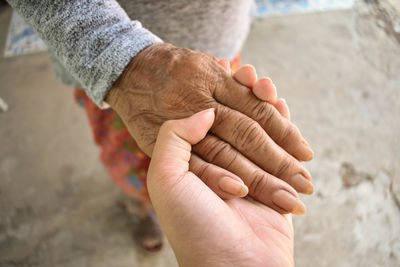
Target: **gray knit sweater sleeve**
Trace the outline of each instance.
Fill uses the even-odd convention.
[[[56,56],[57,58],[83,87],[90,98],[100,106],[109,89],[116,80],[133,57],[146,47],[161,40],[150,32],[142,27],[140,22],[131,20],[115,0],[39,0],[35,1],[27,0],[7,0],[34,29]]]

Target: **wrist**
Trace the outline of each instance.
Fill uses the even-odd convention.
[[[155,71],[159,63],[165,63],[165,52],[162,51],[168,51],[172,52],[176,48],[172,45],[167,43],[156,43],[151,45],[144,49],[135,56],[125,68],[121,75],[118,78],[108,92],[103,102],[104,102],[116,110],[124,98],[119,96],[122,94],[128,89],[136,89],[135,86],[144,82],[151,77],[153,73],[146,73],[149,75],[145,76],[138,70],[145,65],[151,65],[155,67],[151,68]]]

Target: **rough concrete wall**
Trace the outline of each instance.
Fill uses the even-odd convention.
[[[400,266],[400,154],[400,48],[398,40],[388,28],[389,26],[375,6],[361,3],[353,10],[303,16],[295,16],[271,19],[256,22],[244,52],[244,60],[254,64],[261,75],[270,75],[277,85],[279,95],[285,97],[291,108],[294,120],[300,127],[316,152],[316,158],[307,165],[311,170],[317,190],[315,196],[304,198],[308,208],[307,216],[294,219],[296,238],[295,246],[297,266]]]

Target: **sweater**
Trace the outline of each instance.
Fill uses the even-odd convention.
[[[254,0],[138,0],[134,1],[124,0],[42,0],[38,1],[22,0],[7,0],[10,4],[32,27],[48,46],[57,76],[66,83],[83,89],[94,102],[100,106],[108,91],[124,70],[127,65],[140,51],[157,42],[167,42],[179,47],[183,47],[212,54],[218,58],[233,59],[240,50],[248,34],[254,8]]]

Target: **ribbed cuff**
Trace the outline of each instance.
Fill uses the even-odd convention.
[[[101,108],[102,103],[109,90],[133,58],[140,52],[147,47],[153,44],[162,42],[162,40],[143,27],[139,28],[135,28],[114,39],[110,45],[106,48],[96,60],[92,66],[92,70],[100,70],[87,81],[86,92],[91,99]]]

